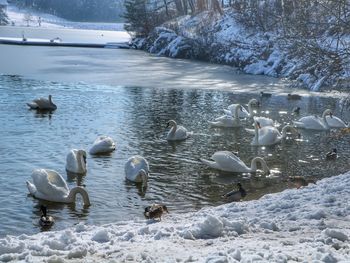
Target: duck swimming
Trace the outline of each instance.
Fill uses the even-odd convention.
[[[161,222],[161,216],[162,216],[164,212],[169,213],[166,206],[165,205],[157,204],[152,204],[151,206],[147,206],[145,209],[144,214],[147,219],[153,219],[158,218]]]
[[[336,160],[337,158],[337,150],[335,147],[334,149],[326,154],[326,160]]]
[[[288,94],[287,97],[288,100],[299,100],[303,97],[301,95],[295,94]]]
[[[303,176],[290,176],[288,177],[288,181],[289,181],[295,184],[295,185],[298,189],[303,186],[307,186],[310,183],[316,184],[316,181],[312,179],[307,179]]]
[[[246,190],[242,187],[241,183],[237,183],[238,190],[234,190],[227,193],[222,196],[225,200],[232,202],[239,201],[247,195]]]
[[[260,95],[262,98],[268,98],[272,96],[272,94],[271,93],[267,93],[262,91],[261,90]]]
[[[39,220],[39,224],[43,227],[49,227],[53,225],[54,224],[54,220],[52,216],[47,216],[47,207],[42,205],[41,205],[40,209],[42,213],[42,214]]]

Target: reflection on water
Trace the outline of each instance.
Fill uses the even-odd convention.
[[[197,210],[204,206],[222,204],[221,195],[233,189],[239,181],[248,192],[246,200],[258,199],[265,194],[280,191],[291,186],[288,177],[301,175],[317,180],[349,170],[350,149],[349,144],[350,134],[337,131],[317,132],[301,130],[302,140],[290,138],[280,144],[269,147],[255,147],[250,145],[252,138],[243,128],[211,128],[207,122],[223,114],[223,109],[232,103],[246,104],[252,97],[259,98],[258,94],[235,93],[211,90],[142,88],[138,87],[120,87],[79,84],[66,84],[26,80],[15,76],[0,76],[0,122],[3,126],[0,130],[1,143],[0,152],[0,203],[5,204],[0,211],[1,228],[0,236],[7,234],[33,233],[41,231],[37,223],[40,216],[40,204],[46,205],[55,222],[51,230],[63,229],[83,221],[92,224],[100,224],[143,217],[144,207],[154,202],[164,202],[171,212],[184,212]],[[33,199],[28,193],[25,182],[35,168],[55,169],[66,179],[70,189],[77,185],[85,187],[89,194],[92,207],[84,208],[80,197],[75,205],[60,204]],[[285,95],[274,95],[270,98],[264,98],[259,112],[278,121],[282,125],[309,114],[321,114],[326,107],[332,109],[336,115],[341,116],[339,106],[335,99],[309,96],[299,101],[288,101]],[[215,152],[220,150],[237,151],[241,159],[248,165],[255,156],[263,157],[272,171],[272,175],[235,174],[213,170],[201,164],[198,158],[209,158]],[[87,175],[68,175],[65,170],[66,156],[72,148],[89,150],[98,135],[109,135],[116,141],[116,151],[108,155],[96,156],[87,155]],[[139,186],[125,180],[124,165],[129,157],[137,154],[144,156],[150,162],[150,175],[148,188],[144,192]],[[165,138],[167,133],[166,124],[172,118],[194,134],[185,141],[168,143]],[[51,93],[58,109],[51,113],[38,113],[27,109],[26,103],[34,98],[46,96]],[[338,148],[339,158],[335,161],[326,161],[324,154],[333,148]],[[299,116],[290,113],[295,106],[302,108]],[[252,127],[252,121],[246,121],[245,127]],[[343,118],[349,122],[350,116],[343,114]]]

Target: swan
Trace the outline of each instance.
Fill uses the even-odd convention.
[[[298,132],[293,126],[289,125],[285,125],[282,129],[282,134],[279,132],[277,128],[269,126],[263,127],[261,129],[259,122],[255,122],[255,135],[251,143],[251,145],[262,146],[273,145],[278,143],[283,139],[287,137],[287,130],[290,130],[300,136]]]
[[[235,201],[239,201],[247,195],[246,190],[242,187],[241,183],[237,183],[238,190],[233,190],[221,196],[226,200],[231,202]]]
[[[86,152],[83,150],[72,149],[68,154],[66,158],[66,171],[73,173],[80,174],[84,174],[87,172],[86,163]]]
[[[275,127],[278,123],[273,121],[272,119],[265,117],[258,117],[254,116],[253,119],[254,119],[254,123],[257,122],[260,124],[259,128],[271,126],[271,127]],[[249,134],[254,135],[255,135],[255,129],[250,129],[247,128],[245,129]]]
[[[89,153],[93,155],[98,154],[102,154],[109,153],[115,150],[116,146],[112,138],[107,136],[99,136],[94,142],[92,147],[90,148]]]
[[[167,140],[171,141],[178,140],[184,140],[188,138],[193,133],[186,131],[188,130],[184,127],[180,125],[177,125],[176,121],[172,120],[169,120],[167,123],[167,127],[172,127],[168,133],[167,136]]]
[[[259,157],[255,157],[251,162],[251,168],[247,167],[242,160],[231,152],[227,151],[219,151],[214,153],[211,157],[212,161],[200,158],[200,161],[210,167],[216,169],[229,172],[248,173],[257,171],[257,165],[258,161],[260,163],[262,167],[264,172],[268,174],[270,173],[269,169],[266,164],[266,163],[263,159]]]
[[[303,117],[298,120],[293,122],[296,127],[299,128],[315,130],[329,130],[330,128],[326,118],[326,116],[332,113],[330,109],[326,109],[323,113],[321,118],[318,116],[309,116]]]
[[[330,114],[326,116],[326,118],[327,124],[328,124],[330,128],[348,128],[349,126],[350,125],[346,125],[344,121],[330,113]]]
[[[255,99],[251,99],[248,103],[248,111],[243,107],[241,107],[241,109],[239,113],[239,117],[241,118],[245,118],[252,117],[253,115],[252,104],[259,105],[259,102]],[[228,109],[224,109],[224,111],[227,115],[231,115],[232,116],[235,112],[236,107],[241,104],[232,104],[228,106]]]
[[[90,204],[89,197],[87,192],[84,188],[80,187],[75,187],[70,190],[62,176],[54,170],[44,169],[35,169],[32,174],[33,183],[26,181],[27,187],[31,195],[32,195],[36,198],[54,202],[69,203],[75,203],[77,193],[81,195],[85,206],[89,206]]]
[[[212,126],[217,127],[240,127],[241,125],[240,119],[239,116],[239,112],[242,108],[242,106],[238,104],[237,105],[234,112],[234,117],[233,117],[229,115],[224,115],[220,117],[216,118],[214,122],[209,122]]]
[[[52,216],[47,216],[47,207],[42,205],[41,205],[40,209],[42,213],[42,214],[39,220],[39,224],[43,227],[49,227],[53,225],[54,224],[54,220]]]
[[[49,94],[48,99],[44,98],[35,99],[31,102],[26,104],[30,107],[30,109],[47,110],[56,110],[57,108],[57,107],[52,101],[52,95],[50,95]]]
[[[144,187],[148,186],[147,185],[149,170],[149,165],[146,159],[143,157],[139,155],[135,155],[135,156],[130,157],[127,161],[124,167],[126,178],[130,181],[138,183],[138,182],[142,182],[142,186]]]

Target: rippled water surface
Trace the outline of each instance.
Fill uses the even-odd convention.
[[[288,101],[285,94],[291,91],[285,89],[283,83],[270,78],[236,74],[228,67],[195,62],[153,57],[137,51],[103,51],[76,49],[50,49],[33,47],[29,56],[38,59],[32,66],[18,69],[21,75],[0,75],[0,193],[0,237],[9,234],[35,233],[41,230],[37,224],[40,204],[45,204],[57,221],[51,230],[63,229],[83,221],[92,224],[100,224],[136,218],[143,218],[144,207],[154,202],[166,203],[171,214],[198,210],[203,206],[224,204],[221,195],[231,190],[239,180],[248,192],[246,200],[258,199],[265,194],[276,192],[292,186],[286,180],[288,176],[302,175],[316,180],[348,171],[350,154],[349,135],[340,131],[322,132],[301,131],[302,139],[297,141],[290,139],[273,147],[251,147],[252,137],[243,128],[229,129],[211,128],[208,122],[223,114],[222,109],[233,103],[246,104],[252,98],[259,98],[259,88],[274,91],[273,97],[261,100],[259,114],[273,118],[283,125],[308,114],[321,114],[326,107],[332,109],[336,115],[350,121],[349,111],[342,113],[337,98],[307,94],[299,101]],[[70,188],[78,184],[86,187],[92,204],[90,208],[83,208],[80,200],[74,205],[58,204],[36,200],[29,195],[25,182],[31,179],[31,171],[36,168],[45,168],[57,170],[67,181]],[[199,157],[208,158],[218,150],[238,151],[240,158],[249,165],[254,156],[263,156],[272,171],[271,176],[220,172],[206,167],[197,161]],[[86,176],[74,177],[67,175],[65,169],[66,156],[70,149],[76,148],[89,149],[98,135],[109,135],[116,141],[117,149],[111,155],[95,157],[87,155],[88,171]],[[151,172],[147,191],[143,192],[135,185],[125,180],[124,165],[127,159],[134,154],[141,154],[149,161]],[[177,143],[169,143],[165,140],[166,132],[166,122],[172,118],[193,132],[193,136],[185,141]],[[25,103],[51,93],[58,108],[54,113],[40,113],[28,110]],[[325,153],[333,148],[338,148],[339,158],[335,161],[325,161]],[[0,46],[0,50],[5,50],[2,56],[24,51],[18,47],[4,47]],[[16,73],[16,65],[8,66],[1,64],[0,72]],[[295,105],[302,107],[300,116],[289,114]],[[252,127],[248,120],[244,127]],[[226,91],[220,89],[228,87]]]
[[[255,94],[233,94],[228,92],[178,89],[156,89],[137,87],[119,87],[79,84],[75,85],[26,80],[15,76],[0,76],[0,122],[2,126],[0,133],[1,138],[0,159],[0,200],[3,205],[0,214],[2,221],[1,234],[9,233],[13,234],[37,232],[38,207],[41,202],[29,196],[24,182],[30,179],[31,171],[35,168],[47,168],[56,170],[66,178],[71,188],[77,184],[85,186],[91,198],[92,206],[84,210],[79,202],[76,206],[46,203],[56,219],[55,229],[60,229],[84,221],[99,224],[138,217],[142,217],[143,207],[153,202],[164,202],[169,206],[169,210],[174,213],[196,210],[204,206],[222,204],[221,194],[231,190],[234,183],[240,181],[248,191],[247,199],[255,199],[267,193],[276,192],[288,187],[287,176],[298,175],[305,175],[317,180],[325,176],[338,174],[349,169],[349,136],[337,136],[338,132],[310,132],[302,131],[303,140],[296,142],[289,140],[279,145],[264,148],[250,146],[251,137],[242,128],[234,129],[210,128],[208,121],[221,114],[223,108],[233,102],[247,103]],[[248,164],[254,156],[263,156],[274,173],[268,177],[258,174],[254,176],[219,172],[205,167],[196,160],[200,157],[209,158],[217,150],[239,151],[240,158]],[[108,156],[100,157],[87,156],[88,174],[82,177],[67,177],[65,170],[65,156],[71,148],[89,149],[97,136],[105,133],[114,138],[117,144],[117,150]],[[327,98],[309,97],[297,102],[288,102],[284,96],[276,96],[262,101],[261,112],[270,111],[269,115],[282,123],[287,123],[296,117],[289,114],[290,110],[298,104],[304,113],[318,113],[325,107],[332,108],[338,114],[338,106],[336,100]],[[147,158],[150,164],[151,174],[147,191],[143,194],[138,187],[125,181],[123,166],[127,159],[133,154],[140,154]],[[195,133],[188,140],[178,143],[169,143],[165,140],[166,130],[166,122],[173,118]],[[58,108],[54,113],[38,113],[27,109],[25,102],[47,93],[51,93]],[[335,162],[325,161],[325,153],[334,147],[341,153]]]

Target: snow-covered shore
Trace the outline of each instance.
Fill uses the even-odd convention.
[[[9,236],[0,240],[0,261],[9,262],[64,262],[68,261],[81,262],[237,262],[324,262],[328,263],[339,262],[350,262],[350,248],[349,244],[350,230],[350,171],[348,173],[318,181],[316,185],[310,185],[304,188],[286,190],[280,193],[267,195],[259,200],[246,202],[232,203],[216,207],[205,208],[195,213],[183,214],[169,214],[164,216],[161,222],[146,220],[118,223],[101,226],[91,226],[80,224],[70,229],[57,232],[44,232],[32,236],[22,235],[18,237]]]

